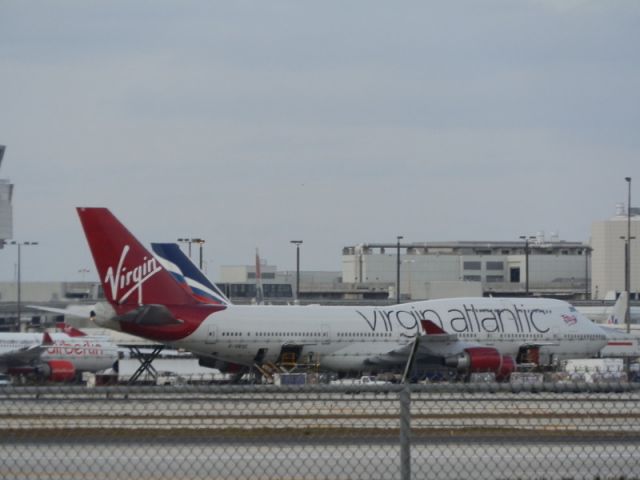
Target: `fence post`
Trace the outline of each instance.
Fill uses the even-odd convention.
[[[410,415],[410,386],[406,384],[400,392],[400,446],[401,450],[400,454],[401,464],[401,480],[410,480],[411,476],[411,447],[410,436],[411,432]]]

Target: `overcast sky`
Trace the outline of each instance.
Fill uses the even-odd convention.
[[[206,238],[205,257],[210,277],[219,279],[219,265],[252,264],[256,246],[267,261],[283,269],[295,269],[295,249],[288,241],[302,238],[302,269],[341,270],[341,247],[364,242],[392,242],[401,234],[407,242],[461,240],[512,240],[523,234],[558,232],[562,240],[588,241],[592,222],[608,218],[627,195],[625,176],[634,177],[633,198],[640,199],[640,2],[594,0],[390,1],[48,1],[0,0],[0,143],[8,146],[0,174],[14,183],[14,239],[40,242],[40,246],[23,248],[23,280],[80,280],[79,270],[91,268],[86,280],[98,278],[75,211],[75,206],[107,206],[144,243],[190,236]],[[16,247],[0,249],[0,281],[15,279]]]

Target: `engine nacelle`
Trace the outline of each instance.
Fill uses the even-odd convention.
[[[48,380],[54,382],[69,382],[74,380],[76,375],[76,370],[74,365],[72,362],[64,360],[50,360],[38,368],[38,372]]]
[[[509,376],[515,369],[516,364],[513,357],[504,355],[494,348],[488,347],[472,347],[464,350],[460,355],[446,359],[446,365],[468,373],[485,372],[491,372],[495,373],[496,379],[500,381],[508,380]]]
[[[496,381],[509,381],[511,373],[513,373],[516,369],[516,363],[513,357],[504,355],[501,356],[502,360],[501,366],[496,375]]]

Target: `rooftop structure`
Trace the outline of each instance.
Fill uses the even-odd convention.
[[[0,179],[0,248],[2,248],[8,239],[12,239],[13,235],[12,202],[13,186],[8,180]],[[1,167],[5,149],[5,145],[0,145],[0,167]]]

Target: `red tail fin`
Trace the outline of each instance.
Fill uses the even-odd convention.
[[[192,305],[196,303],[160,264],[114,216],[107,208],[81,208],[77,210],[98,271],[107,300],[116,308],[123,305],[132,306],[147,304],[176,305]]]
[[[44,332],[43,334],[42,345],[44,346],[48,346],[53,345],[54,342],[53,341],[49,333],[48,332]]]
[[[57,328],[62,331],[66,334],[71,337],[79,337],[86,336],[88,335],[84,332],[72,326],[68,325],[63,322],[58,322],[60,323],[56,323],[56,328]]]

